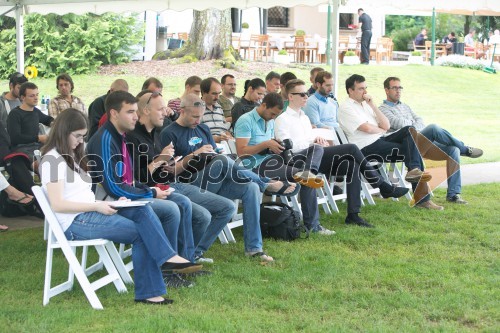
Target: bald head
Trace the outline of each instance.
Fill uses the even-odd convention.
[[[203,116],[205,109],[205,104],[199,96],[195,94],[188,94],[182,98],[180,106],[181,110],[179,118],[177,120],[178,124],[184,127],[195,128],[199,125]]]
[[[129,91],[129,87],[127,81],[123,79],[118,79],[114,81],[113,82],[110,87],[110,92],[119,91],[123,91],[127,92]]]

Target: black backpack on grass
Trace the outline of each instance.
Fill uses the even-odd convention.
[[[260,204],[260,221],[261,231],[263,238],[273,238],[279,240],[291,241],[301,237],[302,231],[307,235],[303,238],[309,237],[309,232],[301,222],[299,212],[295,211],[289,206],[282,203],[270,202]]]

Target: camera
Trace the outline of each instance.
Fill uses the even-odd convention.
[[[282,155],[284,159],[284,163],[287,164],[293,159],[293,155],[292,151],[293,147],[293,141],[290,139],[284,139],[281,144],[285,149],[283,150]]]

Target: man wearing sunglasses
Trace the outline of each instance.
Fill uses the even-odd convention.
[[[423,119],[416,114],[408,105],[400,101],[403,89],[400,79],[396,77],[388,77],[384,82],[384,89],[387,97],[379,108],[382,113],[387,117],[390,123],[390,128],[389,132],[394,132],[406,126],[414,126],[417,131],[434,144],[433,149],[423,149],[419,148],[424,158],[436,160],[435,153],[436,148],[450,157],[459,165],[461,155],[473,158],[481,157],[484,152],[480,149],[467,146],[461,141],[455,138],[451,133],[435,124],[425,126]],[[459,204],[467,204],[467,202],[461,198],[461,181],[460,168],[454,168],[451,162],[447,160],[448,183],[447,194],[447,201]],[[438,157],[437,160],[442,160]]]
[[[0,125],[7,129],[7,117],[11,110],[12,110],[22,104],[19,98],[19,94],[20,86],[29,80],[22,74],[17,72],[10,75],[9,80],[9,91],[3,93],[0,97]]]

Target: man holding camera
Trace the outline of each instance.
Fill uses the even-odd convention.
[[[235,128],[236,145],[238,154],[243,160],[246,167],[251,168],[261,175],[282,180],[295,181],[303,185],[300,190],[301,204],[305,226],[312,231],[325,235],[331,235],[336,232],[327,229],[319,224],[319,213],[315,188],[323,187],[323,180],[314,174],[318,171],[322,156],[323,147],[319,145],[313,145],[302,150],[297,154],[291,155],[293,147],[291,140],[280,141],[274,139],[274,119],[283,111],[283,100],[278,93],[269,93],[264,98],[260,106],[240,117]]]
[[[324,150],[317,170],[328,176],[347,176],[347,192],[348,214],[345,220],[345,224],[352,224],[364,227],[373,227],[359,216],[361,204],[360,193],[361,185],[360,170],[372,187],[379,188],[381,195],[385,198],[402,196],[408,192],[407,188],[395,187],[381,179],[380,175],[369,165],[355,144],[345,144],[337,146],[331,146],[327,140],[319,136],[314,137],[311,122],[302,109],[305,105],[307,100],[307,92],[305,84],[302,80],[292,80],[287,83],[285,88],[288,96],[289,105],[286,111],[276,119],[276,138],[285,141],[293,136],[294,144],[293,152],[303,154],[305,149],[320,145]]]

